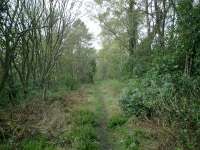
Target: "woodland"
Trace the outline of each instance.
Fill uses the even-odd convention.
[[[94,6],[87,9],[98,9],[98,14],[90,14],[92,19],[98,22],[101,28],[100,38],[102,45],[99,50],[92,45],[94,38],[87,26],[81,19],[85,14],[79,13],[85,1],[77,0],[0,0],[0,149],[5,150],[108,150],[200,150],[200,0],[92,0]]]

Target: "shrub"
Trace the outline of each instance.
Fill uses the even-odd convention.
[[[169,125],[173,125],[177,128],[178,142],[185,146],[185,149],[189,150],[196,149],[200,147],[198,140],[200,136],[200,131],[199,133],[200,125],[200,111],[199,84],[200,83],[198,78],[187,78],[178,74],[173,75],[169,74],[160,75],[154,72],[150,72],[151,76],[146,74],[145,78],[141,79],[131,80],[128,86],[124,90],[121,97],[120,102],[122,108],[126,114],[130,115],[134,115],[138,117],[157,117],[167,121]]]
[[[157,101],[153,98],[157,93],[157,91],[148,87],[149,86],[148,83],[145,83],[138,79],[139,80],[131,80],[127,88],[125,88],[121,96],[120,101],[121,106],[124,112],[128,115],[134,115],[138,117],[150,117],[154,114],[156,109],[156,105]]]

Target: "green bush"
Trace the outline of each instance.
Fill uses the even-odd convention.
[[[134,79],[130,80],[128,85],[123,91],[121,95],[120,101],[120,105],[124,112],[129,115],[134,115],[138,117],[147,117],[149,118],[154,117],[159,118],[166,121],[169,125],[175,127],[177,130],[175,134],[177,135],[177,141],[178,145],[183,145],[184,149],[190,150],[199,149],[200,145],[198,139],[200,139],[200,116],[200,96],[200,78],[196,75],[189,77],[184,76],[182,71],[183,69],[180,64],[182,64],[181,59],[182,55],[180,55],[174,51],[174,54],[166,55],[163,57],[154,57],[151,68],[143,74],[140,74],[140,76],[135,76]]]
[[[130,80],[128,87],[124,89],[120,99],[120,104],[122,108],[127,115],[134,115],[138,117],[150,117],[154,114],[156,109],[157,109],[156,106],[157,101],[153,98],[157,93],[156,89],[151,89],[148,84],[150,83],[145,83],[142,81],[138,79],[139,80]]]
[[[151,72],[152,73],[146,74],[145,78],[141,79],[130,80],[129,85],[125,88],[123,92],[120,100],[120,104],[125,113],[129,115],[134,115],[138,117],[149,117],[147,118],[156,117],[161,118],[169,123],[169,125],[174,125],[178,128],[177,133],[179,141],[178,142],[185,146],[185,149],[189,150],[198,149],[200,145],[198,143],[198,139],[200,136],[199,128],[200,130],[200,104],[199,91],[200,83],[198,78],[188,78],[181,76],[177,74],[173,75],[168,74],[160,75],[154,71],[155,75]]]

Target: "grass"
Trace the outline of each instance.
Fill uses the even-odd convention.
[[[0,149],[5,150],[11,150],[15,149],[26,150],[55,150],[56,148],[53,144],[48,141],[48,139],[42,136],[38,136],[36,137],[28,138],[23,140],[19,143],[14,144],[8,143],[2,144],[0,145]]]
[[[67,114],[61,114],[60,111],[55,111],[54,113],[54,108],[50,105],[51,103],[45,103],[48,107],[53,109],[47,109],[51,112],[44,110],[46,115],[45,117],[46,121],[50,123],[53,116],[56,123],[54,128],[42,128],[45,130],[41,137],[36,135],[30,138],[24,137],[18,141],[11,137],[5,141],[5,143],[0,142],[0,149],[10,150],[14,149],[31,150],[54,150],[62,148],[66,149],[77,150],[99,150],[99,142],[97,130],[99,124],[98,121],[100,111],[98,102],[95,98],[95,89],[91,84],[92,88],[88,88],[88,86],[84,86],[86,93],[87,97],[79,91],[74,91],[70,92],[69,96],[70,97],[66,96],[66,91],[62,90],[57,92],[53,92],[49,97],[54,100],[52,103],[58,105],[58,110],[62,109],[61,110],[62,113],[64,103],[66,108],[70,107],[67,112],[69,115],[67,116],[69,121],[64,120],[66,125],[64,132],[58,134],[54,134],[55,137],[51,135],[50,131],[46,131],[49,129],[52,131],[56,130],[60,130],[60,132],[63,130],[56,127],[60,120],[56,120],[60,114],[62,118]],[[72,105],[68,105],[68,103],[72,103]],[[67,103],[67,100],[72,101]],[[56,112],[60,112],[57,115]],[[63,98],[56,98],[61,97]],[[32,109],[32,104],[31,107]]]
[[[47,139],[43,137],[37,137],[39,138],[25,139],[25,140],[21,142],[20,147],[20,149],[27,150],[55,150],[55,146],[53,144],[49,143],[48,139]]]
[[[73,129],[72,130],[70,134],[70,139],[72,143],[71,146],[72,149],[83,150],[97,150],[99,145],[98,146],[98,141],[96,131],[93,126],[89,125],[86,125],[82,126],[76,127]]]
[[[88,95],[87,100],[82,103],[78,104],[73,110],[73,112],[71,116],[72,124],[70,131],[67,133],[65,133],[64,137],[70,141],[70,149],[75,150],[99,150],[100,148],[97,129],[99,125],[99,104],[94,95],[95,93],[94,89],[88,89],[87,93]]]
[[[86,110],[82,110],[74,113],[72,120],[73,118],[73,126],[68,136],[71,142],[71,147],[72,149],[83,150],[97,150],[98,148],[98,142],[96,130],[96,127],[98,124],[94,113],[90,111]]]
[[[157,149],[160,141],[158,133],[157,128],[153,129],[154,131],[152,133],[152,129],[147,126],[138,126],[134,124],[140,122],[135,118],[129,118],[125,116],[121,110],[118,102],[122,88],[124,87],[124,83],[114,80],[104,81],[97,83],[93,85],[84,86],[84,95],[80,94],[73,94],[72,99],[74,104],[68,110],[69,115],[67,120],[69,120],[66,130],[63,133],[52,138],[47,137],[47,135],[43,136],[38,136],[30,138],[25,139],[19,142],[9,141],[6,143],[0,143],[0,149],[7,150],[11,150],[16,148],[24,150],[54,150],[62,148],[72,150],[97,150],[101,149],[106,145],[111,145],[112,149],[117,150],[138,150]],[[60,91],[60,93],[55,93],[55,95],[65,95],[63,91]],[[66,105],[65,107],[67,108],[70,106]],[[55,114],[56,118],[59,117]],[[58,100],[64,100],[64,98]],[[63,103],[57,103],[60,105]]]
[[[91,125],[95,127],[95,125],[96,127],[98,123],[97,120],[96,116],[93,112],[86,110],[81,110],[77,112],[74,112],[73,116],[74,124],[76,125],[80,125],[82,126],[87,125]]]
[[[99,90],[99,94],[103,96],[104,106],[107,113],[107,127],[111,130],[108,130],[109,138],[111,139],[112,147],[113,149],[118,150],[141,150],[154,149],[158,149],[158,146],[160,141],[159,140],[149,127],[141,126],[136,126],[135,123],[139,121],[134,118],[130,118],[126,117],[120,108],[118,101],[120,96],[121,90],[123,89],[124,85],[123,83],[115,80],[111,80],[109,81],[105,81],[101,82],[97,85]]]
[[[126,117],[122,115],[116,115],[118,116],[113,116],[108,122],[108,127],[112,129],[117,128],[115,127],[120,127],[121,126],[127,122],[127,117]]]

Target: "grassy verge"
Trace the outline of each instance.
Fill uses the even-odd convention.
[[[63,137],[69,140],[70,144],[70,149],[75,150],[96,150],[100,149],[100,145],[98,137],[98,133],[97,131],[99,124],[99,118],[100,113],[99,104],[94,95],[95,95],[95,91],[92,85],[92,88],[87,89],[87,97],[85,101],[81,103],[76,105],[72,111],[71,118],[72,124],[71,122],[71,127],[69,131],[64,133]]]
[[[56,150],[56,146],[47,139],[46,137],[42,136],[36,136],[34,137],[25,139],[17,143],[13,144],[7,142],[3,144],[0,145],[0,149],[5,150],[11,150],[15,149],[26,150]]]
[[[85,110],[82,110],[74,112],[72,121],[73,121],[71,129],[69,132],[64,134],[64,137],[70,141],[70,145],[71,149],[82,150],[97,150],[98,148],[98,142],[96,130],[96,127],[98,124],[94,113],[90,111]]]
[[[80,150],[95,150],[99,149],[99,144],[97,135],[98,117],[98,113],[96,113],[97,102],[93,96],[93,92],[92,88],[84,87],[85,90],[73,91],[67,94],[62,91],[62,94],[53,94],[50,98],[51,101],[43,102],[38,104],[35,102],[25,105],[23,109],[19,108],[20,112],[19,115],[17,114],[16,118],[21,118],[25,117],[24,121],[27,125],[27,129],[31,130],[30,133],[33,133],[31,121],[32,123],[34,120],[34,129],[37,125],[37,133],[33,135],[29,135],[29,130],[27,132],[21,131],[21,128],[24,129],[24,126],[20,125],[21,121],[16,123],[21,127],[19,134],[20,133],[26,134],[19,140],[20,135],[19,135],[13,130],[11,134],[16,133],[17,134],[13,136],[11,135],[3,141],[5,142],[0,141],[0,149],[11,150],[15,149],[30,150],[59,150],[63,149]],[[10,124],[6,122],[6,126],[10,128]]]

